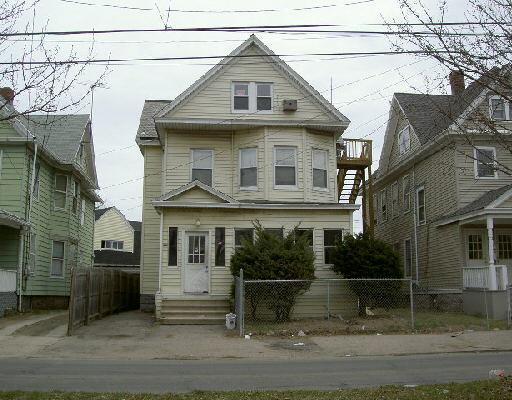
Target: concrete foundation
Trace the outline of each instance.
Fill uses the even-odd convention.
[[[155,295],[153,294],[140,294],[140,310],[144,312],[154,312],[155,310]]]
[[[487,314],[490,319],[501,320],[506,320],[508,315],[509,300],[507,297],[511,295],[507,290],[499,291],[490,291],[478,289],[467,289],[463,291],[463,304],[464,312],[471,315],[477,315],[485,317]]]
[[[4,316],[6,312],[12,311],[16,311],[17,307],[17,294],[14,292],[0,292],[0,318]]]

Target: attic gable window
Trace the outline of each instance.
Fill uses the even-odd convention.
[[[496,159],[496,149],[493,147],[475,147],[474,152],[474,158],[475,178],[497,178],[497,172],[495,163]]]
[[[260,113],[265,114],[272,113],[273,105],[273,83],[257,82],[232,82],[232,113]]]
[[[398,135],[399,152],[400,156],[406,153],[410,150],[410,125],[408,125],[400,131]]]
[[[510,109],[510,103],[506,100],[500,96],[491,96],[489,99],[489,115],[491,119],[498,121],[507,120],[511,120]]]

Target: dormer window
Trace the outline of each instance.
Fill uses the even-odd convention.
[[[510,103],[501,96],[491,96],[489,99],[489,115],[492,120],[500,121],[505,120],[510,120]]]
[[[232,82],[232,113],[261,113],[265,114],[272,113],[273,105],[273,87],[272,83],[256,82]]]
[[[402,155],[406,153],[410,150],[410,125],[408,125],[400,131],[398,135],[399,150],[399,154]]]

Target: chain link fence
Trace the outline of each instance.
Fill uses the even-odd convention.
[[[490,329],[510,327],[510,303],[508,306],[508,321],[496,321],[485,311],[480,315],[464,314],[462,292],[435,290],[419,286],[409,279],[326,279],[304,280],[244,280],[242,270],[240,276],[235,278],[234,310],[240,335],[250,334],[259,335],[286,335],[296,332],[327,334],[378,333],[395,333],[416,331],[423,332],[452,332],[467,329]],[[507,295],[510,302],[510,287]]]

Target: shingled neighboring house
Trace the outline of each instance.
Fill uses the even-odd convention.
[[[98,187],[95,165],[92,132],[89,115],[35,115],[25,116],[17,114],[12,103],[14,92],[4,87],[0,92],[0,209],[0,271],[16,271],[17,294],[21,295],[23,308],[67,308],[70,286],[70,270],[74,267],[91,267],[93,258],[94,203],[101,200],[95,192]],[[3,272],[4,276],[15,272]]]
[[[465,88],[464,76],[459,72],[450,73],[451,95],[438,95],[394,93],[379,166],[374,182],[375,235],[393,245],[400,254],[403,263],[404,275],[413,279],[429,294],[449,294],[449,303],[462,305],[467,312],[484,312],[486,297],[493,316],[505,317],[506,287],[512,278],[512,176],[508,171],[512,170],[512,138],[509,133],[512,126],[512,106],[500,95],[504,89],[498,82],[511,79],[508,70],[495,68]]]
[[[142,223],[139,221],[129,221],[125,217],[116,207],[110,207],[95,210],[94,256],[94,267],[116,267],[126,270],[130,270],[137,271],[140,267],[141,233]]]

